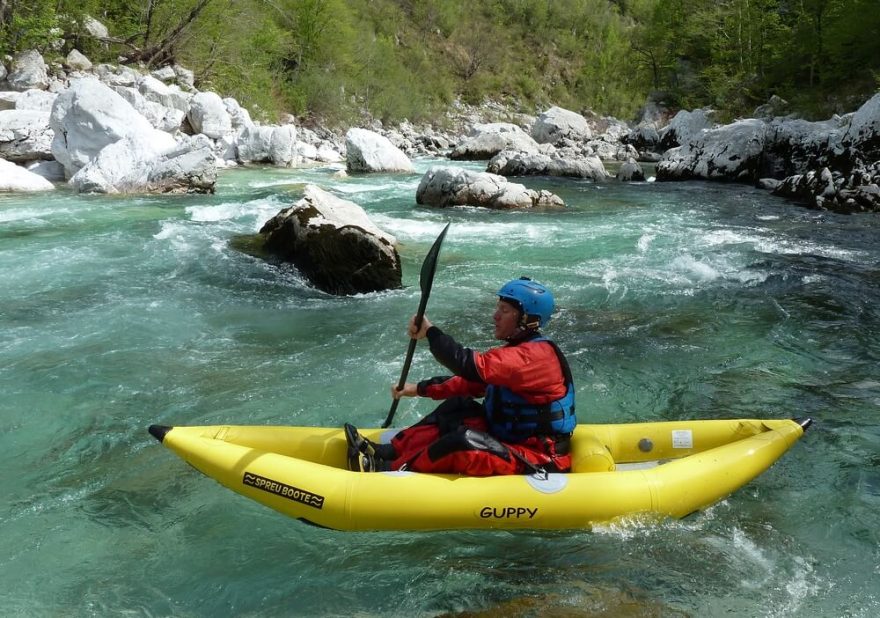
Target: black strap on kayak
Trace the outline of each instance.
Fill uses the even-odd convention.
[[[550,477],[548,471],[543,467],[537,465],[529,461],[517,451],[512,449],[508,449],[508,452],[534,474],[538,480],[546,480]]]

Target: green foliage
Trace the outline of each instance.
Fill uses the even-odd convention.
[[[93,61],[112,61],[125,54],[134,62],[178,62],[195,70],[198,85],[229,94],[268,120],[285,111],[342,123],[369,114],[384,121],[428,120],[457,98],[476,104],[488,99],[507,101],[532,114],[553,104],[630,119],[649,95],[682,108],[709,106],[728,116],[747,113],[776,93],[814,116],[850,110],[876,90],[880,73],[880,14],[874,0],[134,0],[0,0],[0,51],[8,53],[32,47],[51,53],[59,25],[66,31],[64,53],[72,46],[86,52]],[[115,43],[98,42],[82,34],[81,22],[89,14],[108,26]]]
[[[7,54],[34,48],[41,49],[49,49],[52,42],[58,38],[57,33],[52,33],[58,26],[58,18],[53,4],[44,2],[22,4],[12,3],[8,13],[0,15],[0,53]]]

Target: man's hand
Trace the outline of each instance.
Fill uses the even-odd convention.
[[[403,397],[414,397],[418,396],[417,385],[413,383],[405,383],[404,387],[399,391],[396,384],[391,385],[391,394],[393,399],[397,400]]]
[[[419,328],[416,327],[416,316],[413,316],[410,321],[408,327],[408,333],[410,338],[419,340],[425,338],[427,331],[432,325],[427,316],[423,316],[421,324]]]

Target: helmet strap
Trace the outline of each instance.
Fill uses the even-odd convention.
[[[524,330],[537,330],[540,326],[540,317],[533,315],[528,315],[523,312],[521,315],[519,323],[520,328]]]

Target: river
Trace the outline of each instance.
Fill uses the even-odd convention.
[[[416,161],[417,174],[337,177],[333,168],[230,170],[222,173],[215,196],[120,197],[71,194],[0,195],[0,496],[0,590],[5,616],[431,616],[449,614],[472,616],[876,616],[880,606],[880,220],[876,215],[843,216],[808,210],[744,185],[700,183],[597,183],[556,179],[525,179],[527,186],[554,190],[569,206],[561,212],[496,212],[470,208],[430,209],[415,205],[415,188],[431,161]],[[731,497],[687,520],[652,523],[625,521],[587,531],[521,532],[342,533],[306,526],[238,496],[191,469],[146,434],[147,425],[223,424],[378,425],[384,419],[406,350],[405,325],[418,303],[418,271],[423,257],[445,223],[450,222],[427,314],[459,340],[479,349],[493,345],[491,315],[499,283],[526,274],[553,288],[559,308],[546,331],[566,351],[573,368],[581,422],[622,422],[703,418],[813,416],[817,423],[777,464]],[[229,246],[297,199],[307,181],[363,205],[375,223],[398,238],[406,288],[385,293],[336,298],[308,287],[293,268],[263,262]],[[409,424],[432,409],[429,401],[405,400],[395,422]],[[409,375],[417,379],[443,373],[421,346]]]

